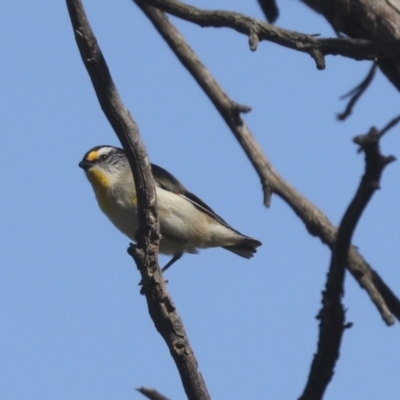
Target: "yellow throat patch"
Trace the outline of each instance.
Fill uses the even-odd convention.
[[[111,186],[109,178],[106,175],[96,168],[92,168],[86,172],[88,178],[94,190],[100,207],[103,212],[107,214],[111,211],[112,207],[108,193]],[[92,154],[91,152],[87,158],[89,161],[89,156]]]

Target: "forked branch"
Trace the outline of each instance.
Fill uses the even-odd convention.
[[[175,362],[188,398],[195,400],[206,400],[210,398],[201,375],[182,322],[174,305],[168,293],[160,270],[157,261],[159,235],[155,189],[147,153],[139,135],[138,127],[123,104],[110,74],[108,67],[89,24],[80,0],[66,0],[77,44],[84,64],[87,70],[101,106],[104,112],[126,152],[134,176],[138,200],[139,228],[138,242],[137,246],[131,245],[128,251],[134,258],[142,277],[143,293],[145,294],[150,314],[157,329],[165,341]]]
[[[380,133],[376,128],[372,128],[368,134],[358,136],[353,140],[365,154],[365,171],[355,196],[348,207],[340,224],[336,242],[332,252],[331,261],[322,301],[323,306],[318,315],[320,321],[318,347],[317,353],[314,357],[306,386],[300,400],[315,400],[322,399],[324,392],[334,373],[334,368],[339,356],[340,346],[344,330],[351,325],[345,323],[345,311],[341,300],[344,293],[344,285],[345,271],[351,240],[356,226],[373,194],[378,189],[383,170],[390,163],[396,159],[392,156],[386,157],[381,154],[379,146]]]
[[[315,61],[318,69],[325,69],[325,55],[339,55],[357,60],[373,60],[377,58],[398,58],[399,40],[381,41],[375,41],[355,39],[331,38],[320,38],[277,27],[262,21],[237,12],[214,10],[204,10],[176,0],[146,0],[141,3],[146,3],[170,14],[203,27],[213,27],[218,28],[223,27],[232,29],[249,37],[251,42],[256,43],[263,40],[269,41],[291,49],[309,54]],[[252,45],[250,49],[255,50],[256,46]]]
[[[337,229],[320,210],[292,187],[274,170],[270,162],[265,156],[248,128],[241,117],[241,113],[245,110],[227,96],[178,31],[170,22],[163,12],[148,4],[148,1],[135,0],[135,2],[147,16],[178,58],[191,74],[213,103],[240,144],[259,176],[263,188],[265,205],[269,206],[272,192],[283,199],[303,222],[310,234],[319,237],[322,242],[332,249],[334,248],[337,234]],[[352,245],[348,253],[347,267],[360,286],[365,289],[370,298],[377,308],[386,324],[390,325],[394,323],[393,315],[400,320],[400,301],[374,270],[369,265]]]

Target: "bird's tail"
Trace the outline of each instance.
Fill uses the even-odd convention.
[[[240,256],[248,259],[252,257],[253,257],[257,250],[255,249],[258,247],[262,244],[261,242],[255,239],[248,237],[245,236],[241,238],[234,244],[236,245],[222,247]]]

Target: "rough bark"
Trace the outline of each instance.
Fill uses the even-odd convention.
[[[87,19],[81,0],[66,0],[77,45],[102,109],[122,144],[126,153],[133,173],[138,199],[139,230],[136,247],[132,243],[127,252],[134,258],[142,278],[142,292],[146,297],[149,313],[156,328],[165,341],[176,364],[188,399],[193,400],[210,400],[209,395],[181,319],[167,291],[165,283],[157,262],[159,235],[155,188],[145,147],[141,139],[137,125],[124,105],[113,81],[105,59]]]
[[[400,0],[300,0],[305,4],[324,16],[336,32],[343,33],[351,38],[384,41],[400,40]],[[400,41],[399,44],[399,59],[390,59],[378,58],[378,65],[382,71],[398,90],[400,90]]]

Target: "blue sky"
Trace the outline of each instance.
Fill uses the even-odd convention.
[[[65,2],[1,2],[0,44],[2,51],[0,108],[3,150],[0,160],[2,175],[0,249],[0,398],[10,400],[41,399],[142,399],[134,389],[142,385],[156,388],[173,400],[186,398],[168,350],[150,320],[144,297],[139,294],[139,273],[126,251],[129,240],[117,231],[98,209],[91,189],[78,164],[86,150],[98,144],[119,144],[100,108],[75,44]],[[168,288],[185,325],[201,371],[213,399],[296,399],[303,389],[316,346],[318,309],[330,257],[329,250],[309,234],[287,205],[274,196],[270,210],[263,207],[260,181],[221,117],[136,6],[131,1],[103,2],[88,0],[83,3],[121,96],[138,124],[151,160],[169,170],[238,230],[263,242],[256,256],[248,261],[222,249],[203,250],[198,256],[186,255],[166,273]],[[265,42],[252,54],[245,36],[226,29],[205,29],[172,19],[222,87],[236,101],[253,107],[244,118],[272,165],[296,188],[325,212],[329,219],[337,225],[355,191],[364,168],[363,161],[351,139],[374,125],[381,128],[398,113],[398,93],[380,73],[347,122],[337,122],[334,115],[346,106],[339,98],[363,79],[371,64],[327,56],[327,70],[318,72],[311,57]],[[353,328],[345,332],[340,360],[325,399],[399,399],[400,344],[397,325],[387,328],[366,295],[347,274],[344,303]],[[400,258],[398,213],[400,168],[398,162],[387,167],[381,185],[358,226],[353,240],[365,257],[400,296]],[[281,2],[278,26],[311,34],[334,35],[326,21],[297,1]],[[198,6],[240,11],[261,19],[256,1],[192,1]],[[383,153],[399,156],[399,128],[394,129],[382,140]],[[169,259],[161,256],[161,266]]]

